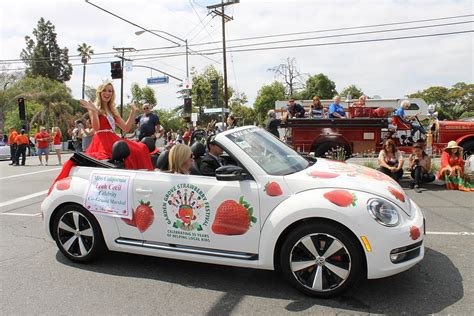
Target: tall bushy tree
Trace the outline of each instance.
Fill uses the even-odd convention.
[[[258,92],[258,94],[254,104],[254,108],[257,115],[259,122],[262,123],[266,120],[268,111],[275,107],[275,101],[280,100],[285,100],[285,86],[281,82],[275,81],[271,84],[262,86]]]
[[[304,90],[299,93],[297,99],[304,99],[309,100],[314,96],[318,96],[322,99],[330,99],[334,97],[337,93],[335,87],[336,87],[335,83],[331,80],[324,74],[321,73],[316,75],[310,76],[306,81]]]
[[[148,103],[154,107],[157,103],[155,92],[152,88],[146,86],[142,88],[136,83],[133,83],[131,87],[131,91],[133,100],[134,100],[140,104],[147,103]]]
[[[347,87],[346,87],[340,92],[340,96],[344,98],[347,98],[348,96],[352,99],[356,99],[363,95],[364,94],[362,90],[355,85],[354,84]]]
[[[72,66],[69,62],[68,49],[65,47],[61,49],[57,43],[57,35],[55,31],[55,27],[50,21],[46,21],[41,17],[35,29],[33,29],[33,34],[36,40],[36,41],[27,35],[25,38],[26,44],[26,48],[22,50],[20,55],[27,67],[26,75],[32,77],[42,76],[54,80],[61,82],[65,82],[70,80],[72,73]]]
[[[91,55],[93,55],[94,51],[91,46],[85,43],[84,43],[80,45],[79,44],[77,50],[79,53],[80,58],[81,56],[81,61],[83,64],[83,70],[82,91],[82,99],[84,99],[85,95],[85,82],[86,66],[87,62],[91,59]]]
[[[17,88],[17,84],[21,77],[22,77],[22,73],[18,72],[9,72],[6,65],[3,65],[0,71],[0,132],[6,131],[5,126],[5,120],[8,110],[16,109],[17,103],[17,98],[21,96],[21,91]],[[16,111],[16,112],[18,116],[18,111]]]

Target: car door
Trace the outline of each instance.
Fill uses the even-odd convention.
[[[258,187],[254,180],[232,181],[219,181],[214,177],[174,174],[159,172],[152,172],[142,174],[135,178],[135,196],[138,204],[135,210],[135,223],[142,236],[143,240],[161,244],[181,245],[191,247],[213,249],[217,251],[228,251],[254,254],[258,253],[258,249],[260,229],[260,211]]]

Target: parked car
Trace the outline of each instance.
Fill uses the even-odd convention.
[[[225,150],[228,164],[216,170],[216,177],[118,169],[110,163],[97,161],[82,154],[75,154],[77,166],[72,169],[69,176],[55,183],[41,206],[46,230],[64,256],[75,262],[90,262],[107,250],[234,266],[272,270],[279,269],[289,282],[302,292],[318,297],[327,297],[340,294],[365,278],[382,278],[405,271],[422,260],[424,253],[424,217],[420,209],[392,179],[372,169],[337,161],[305,158],[264,130],[248,126],[227,131],[217,135],[213,141]]]
[[[0,160],[5,160],[10,159],[10,146],[8,145],[0,145]]]

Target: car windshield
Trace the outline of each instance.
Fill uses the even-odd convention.
[[[245,152],[266,172],[271,175],[286,175],[300,171],[306,168],[310,163],[292,149],[287,146],[269,133],[259,128],[250,128],[225,135]]]

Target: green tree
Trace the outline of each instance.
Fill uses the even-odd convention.
[[[151,88],[147,86],[140,88],[140,87],[137,83],[133,83],[131,87],[131,92],[133,101],[134,99],[138,104],[136,105],[141,105],[145,103],[149,103],[150,105],[154,106],[158,103],[157,102],[155,95],[155,91]]]
[[[84,99],[85,95],[85,82],[86,66],[87,62],[91,59],[91,55],[93,55],[94,51],[91,46],[85,43],[84,43],[80,45],[79,44],[77,50],[79,53],[80,58],[81,56],[81,61],[83,64],[83,69],[82,90],[82,99]]]
[[[332,99],[337,93],[335,87],[335,83],[331,80],[324,74],[321,73],[310,77],[306,80],[305,89],[298,95],[297,99],[303,99],[310,100],[314,96],[318,96],[322,99]]]
[[[203,116],[203,111],[205,108],[222,107],[224,106],[224,82],[223,77],[221,74],[214,66],[210,65],[205,68],[202,73],[198,73],[194,67],[191,70],[191,74],[193,86],[192,87],[191,95],[193,99],[193,106],[199,109],[201,125],[208,121],[207,117]],[[219,87],[218,96],[219,102],[217,106],[213,105],[211,101],[211,86],[210,81],[217,78]],[[228,97],[230,101],[233,96],[234,92],[232,88],[228,86]]]
[[[246,105],[248,101],[247,96],[243,93],[236,93],[230,101],[229,106],[230,110],[234,116],[238,120],[238,124],[241,126],[253,124],[256,122],[256,114],[254,109]]]
[[[184,127],[184,125],[183,121],[179,116],[179,110],[180,109],[176,108],[172,110],[168,110],[162,109],[154,110],[153,112],[159,116],[161,125],[164,129],[166,131],[172,130],[176,131]]]
[[[262,86],[258,92],[258,94],[254,104],[254,109],[256,113],[258,121],[261,123],[265,122],[266,118],[267,118],[267,114],[270,109],[274,109],[275,105],[275,101],[280,100],[285,100],[285,86],[281,82],[275,81],[271,84]]]
[[[346,87],[340,92],[340,96],[343,98],[347,98],[349,95],[351,99],[357,99],[364,94],[362,90],[355,85],[353,84]]]
[[[36,39],[36,43],[31,37],[25,36],[26,48],[22,50],[20,56],[26,65],[27,66],[26,75],[32,77],[41,76],[61,82],[65,82],[70,80],[72,73],[72,66],[69,62],[68,51],[66,47],[60,49],[57,43],[55,27],[49,20],[45,21],[42,17],[38,22],[37,27],[32,31]]]
[[[16,85],[22,76],[22,73],[18,72],[7,72],[5,64],[0,72],[0,132],[7,131],[5,128],[5,122],[6,116],[9,111],[16,110],[18,105],[17,99],[22,96],[21,92]],[[18,115],[18,111],[14,111]],[[19,126],[14,126],[17,128]]]
[[[438,116],[441,119],[455,120],[464,117],[468,117],[474,115],[474,84],[467,84],[463,82],[459,82],[452,86],[451,88],[439,86],[433,86],[409,95],[410,98],[422,98],[427,103],[436,105]]]
[[[39,124],[46,126],[48,129],[52,124],[65,128],[64,124],[69,120],[74,113],[78,112],[80,107],[77,101],[73,100],[70,89],[63,83],[43,77],[37,77],[35,78],[27,77],[18,82],[18,88],[22,91],[27,103],[39,103],[42,107],[41,111],[36,112],[29,120],[31,126]]]

